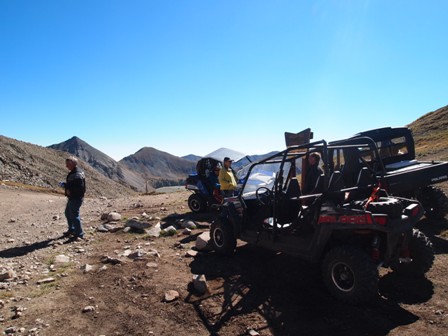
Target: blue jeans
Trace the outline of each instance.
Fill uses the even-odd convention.
[[[83,199],[68,199],[67,204],[65,210],[65,215],[67,219],[68,227],[68,231],[72,232],[78,237],[83,237],[84,233],[82,227],[80,215],[80,208],[83,202]]]

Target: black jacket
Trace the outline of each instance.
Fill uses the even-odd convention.
[[[70,199],[83,199],[86,189],[85,174],[79,167],[75,167],[73,170],[68,173],[66,180],[65,191],[65,195]]]
[[[315,192],[317,180],[318,180],[320,176],[323,172],[321,168],[319,166],[315,165],[316,166],[309,166],[305,177],[304,187],[302,189],[303,194],[310,194],[314,192]]]

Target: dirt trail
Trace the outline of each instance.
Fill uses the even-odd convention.
[[[87,199],[82,208],[82,213],[88,238],[87,242],[69,243],[59,235],[66,229],[63,213],[66,198],[61,196],[31,192],[0,186],[0,270],[14,272],[12,280],[1,282],[0,297],[4,305],[0,310],[2,331],[20,335],[247,335],[250,329],[262,335],[448,335],[448,281],[446,277],[448,242],[438,234],[448,226],[446,222],[422,221],[421,228],[431,237],[437,252],[433,269],[423,278],[398,278],[392,273],[383,272],[380,282],[380,296],[375,303],[355,307],[340,303],[329,296],[320,280],[319,269],[293,258],[264,251],[252,246],[241,245],[232,258],[222,258],[212,253],[201,254],[194,258],[186,257],[186,252],[194,246],[195,239],[213,218],[213,214],[197,217],[188,212],[186,201],[189,194],[185,192],[117,199]],[[145,234],[126,233],[121,230],[114,233],[97,233],[101,213],[116,210],[126,217],[141,216],[143,212],[164,224],[169,225],[182,218],[190,218],[204,227],[193,231],[192,236],[179,235],[171,237],[152,238]],[[205,274],[210,292],[202,296],[197,296],[190,286],[192,274]],[[173,302],[162,302],[167,290],[179,291],[180,298]],[[55,257],[59,255],[69,256],[70,262],[66,264],[55,264]],[[121,259],[122,263],[103,263],[105,256]],[[124,254],[142,252],[141,256],[133,259]],[[49,278],[55,281],[39,285],[37,281]],[[92,306],[94,311],[82,313],[87,306]],[[91,265],[93,270],[83,271],[86,264]]]

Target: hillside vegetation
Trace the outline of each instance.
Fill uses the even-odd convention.
[[[446,106],[426,114],[410,124],[409,127],[413,132],[415,143],[417,156],[422,159],[432,159],[448,161],[448,105]]]

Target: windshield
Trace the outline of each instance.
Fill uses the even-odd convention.
[[[249,196],[255,193],[256,190],[261,187],[265,187],[269,189],[273,188],[277,172],[279,172],[281,163],[266,163],[264,164],[260,164],[253,166],[249,176],[247,177],[247,181],[243,191],[243,196]],[[244,180],[248,172],[249,167],[245,167],[238,173],[242,174],[239,177],[240,181],[244,182]],[[284,177],[286,177],[289,171],[290,167],[290,163],[285,163],[284,167],[283,172]]]

